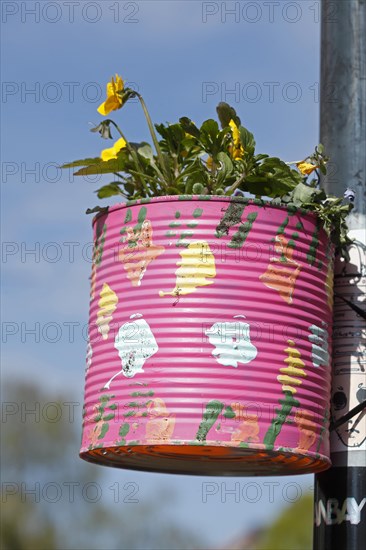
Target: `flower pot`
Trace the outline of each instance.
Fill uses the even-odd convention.
[[[262,201],[220,196],[169,196],[148,200],[135,201],[114,206],[94,218],[94,244],[83,431],[81,457],[92,462],[117,467],[162,472],[214,475],[271,475],[319,472],[329,467],[329,416],[333,259],[333,248],[315,215],[302,210],[273,206]]]

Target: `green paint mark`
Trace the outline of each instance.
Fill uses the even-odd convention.
[[[141,231],[142,225],[146,218],[147,210],[144,206],[140,208],[138,215],[137,222],[133,229],[134,233],[139,233],[137,232]],[[132,245],[135,246],[136,246],[136,244]]]
[[[181,213],[178,211],[176,211],[175,214],[175,218],[177,218],[177,219],[181,217]]]
[[[129,417],[134,416],[136,415],[136,411],[132,410],[133,411],[130,411],[123,415],[125,417]]]
[[[104,224],[102,230],[101,234],[96,238],[94,249],[94,253],[95,261],[96,265],[99,265],[101,263],[104,249],[105,239],[107,228],[106,224]]]
[[[211,200],[211,196],[207,195],[199,195],[198,198],[198,200],[205,201],[209,201]]]
[[[164,234],[168,237],[172,237],[176,236],[176,233],[173,231],[170,230],[168,231]]]
[[[284,391],[285,398],[278,401],[282,405],[280,409],[276,409],[276,417],[273,418],[271,424],[268,429],[264,437],[263,443],[265,444],[267,449],[272,450],[276,439],[280,433],[281,429],[283,425],[290,413],[293,407],[299,407],[299,403],[293,396],[292,391]]]
[[[292,205],[289,204],[287,207],[287,211],[290,216],[291,216],[297,213],[298,209],[296,206]]]
[[[170,223],[169,226],[170,227],[180,227],[181,223],[177,221],[174,221]]]
[[[140,392],[138,391],[130,393],[131,397],[151,397],[154,395],[154,391],[152,390],[150,390],[146,392]]]
[[[138,440],[132,440],[134,441],[130,441],[128,444],[128,446],[130,446],[139,445],[140,443],[140,441]]]
[[[196,208],[193,212],[192,216],[195,218],[197,218],[201,216],[203,212],[203,209],[201,208]]]
[[[111,399],[115,397],[115,395],[103,394],[105,395],[103,395],[99,397],[99,401],[103,404],[105,404]]]
[[[98,437],[98,439],[103,439],[107,432],[108,432],[109,428],[109,424],[106,422],[102,424],[101,431]]]
[[[297,232],[293,232],[291,236],[292,239],[297,240],[299,237],[299,233]]]
[[[206,404],[205,412],[203,414],[203,419],[200,424],[196,436],[196,440],[200,442],[205,441],[208,433],[217,419],[223,408],[224,404],[217,400],[212,400]]]
[[[153,401],[149,400],[145,402],[137,402],[139,401],[130,402],[126,405],[127,407],[136,408],[136,407],[139,408],[146,407]]]
[[[219,423],[216,428],[218,430],[222,429],[221,428],[221,423]]]
[[[187,227],[193,228],[197,227],[198,223],[199,222],[193,221],[187,222]]]
[[[320,260],[319,259],[317,266],[319,271],[320,269],[321,271],[323,264],[324,263]]]
[[[121,231],[120,229],[120,234],[123,235],[126,233],[127,229],[126,227],[122,227]]]
[[[116,446],[124,446],[126,445],[126,441],[125,439],[122,439],[118,440],[115,442]]]
[[[149,198],[141,198],[140,201],[141,204],[146,204],[151,202],[151,198],[147,197]]]
[[[249,447],[249,443],[245,442],[240,442],[239,447],[243,448],[247,448]]]
[[[88,450],[98,449],[99,448],[103,448],[103,443],[93,446],[94,445],[89,445]]]
[[[146,411],[142,413],[142,417],[147,417],[148,415],[148,414]]]
[[[317,224],[313,234],[312,236],[312,240],[307,254],[307,260],[310,265],[314,265],[316,260],[316,255],[317,249],[319,245],[319,241],[318,237],[319,235],[320,225],[319,220],[317,220]]]
[[[288,246],[292,248],[295,248],[296,246],[296,244],[294,240],[290,239],[288,242]]]
[[[126,224],[130,222],[131,222],[132,218],[132,210],[129,208],[128,207],[126,214],[124,222],[124,224]]]
[[[187,230],[185,231],[183,231],[180,238],[183,239],[187,237],[192,237],[194,233],[193,231]]]
[[[241,222],[241,218],[245,207],[245,204],[234,202],[230,202],[230,203],[219,223],[217,226],[215,231],[216,237],[220,238],[223,236],[228,234],[230,227],[234,226]]]
[[[226,418],[230,419],[235,418],[235,412],[233,410],[231,406],[227,406],[223,415]]]
[[[179,195],[178,200],[193,200],[193,196],[191,195]]]
[[[178,242],[177,240],[176,247],[183,247],[187,248],[189,245],[189,241],[181,240],[179,240]]]
[[[103,415],[102,419],[105,421],[109,421],[113,419],[114,417],[115,419],[115,414],[113,413],[108,413],[110,414]]]
[[[303,230],[304,228],[303,223],[300,221],[299,220],[296,224],[296,229]]]
[[[130,429],[130,424],[126,422],[122,424],[119,430],[119,434],[121,437],[125,437],[128,433]]]
[[[147,211],[146,207],[141,207],[138,216],[138,222],[141,224],[145,221],[146,217]]]
[[[289,217],[286,217],[284,221],[280,226],[277,231],[277,234],[284,234],[286,226],[288,225],[289,221]]]
[[[233,248],[241,248],[243,245],[249,233],[258,214],[256,211],[252,213],[248,214],[246,222],[242,223],[239,227],[237,232],[233,236],[231,240],[228,244],[228,247]]]

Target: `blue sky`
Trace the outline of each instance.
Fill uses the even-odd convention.
[[[101,118],[95,109],[104,99],[105,84],[116,71],[142,93],[155,122],[174,122],[184,115],[199,123],[214,115],[218,101],[227,101],[235,107],[243,122],[256,135],[257,151],[279,156],[288,161],[306,157],[318,142],[319,101],[320,1],[280,2],[123,1],[81,2],[2,2],[2,151],[1,222],[2,242],[2,379],[30,380],[46,391],[63,390],[76,402],[82,402],[89,291],[91,219],[83,212],[99,202],[93,192],[100,182],[73,177],[71,172],[57,170],[57,165],[76,158],[98,155],[106,144],[89,131],[90,123],[98,123]],[[226,503],[221,502],[221,492],[202,503],[202,484],[212,479],[139,473],[128,475],[122,471],[113,471],[114,479],[135,479],[141,486],[141,501],[163,485],[177,491],[177,502],[172,513],[181,523],[207,531],[210,541],[219,546],[249,528],[273,517],[287,504],[281,489],[290,482],[289,499],[293,498],[296,484],[304,490],[312,486],[313,476],[266,480],[277,484],[272,503],[262,477],[256,479],[263,493],[257,503],[228,497]],[[114,116],[132,142],[149,138],[138,104],[131,103]],[[239,481],[241,489],[250,479],[232,478],[228,487]],[[221,483],[223,479],[213,477],[212,483]]]

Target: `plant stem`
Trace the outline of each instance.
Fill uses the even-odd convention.
[[[232,185],[226,192],[226,194],[233,194],[245,178],[247,174],[244,172]]]
[[[141,104],[149,129],[157,154],[162,171],[164,175],[164,183],[168,186],[170,182],[169,174],[167,172],[164,159],[160,147],[151,118],[148,111],[145,103],[141,95],[137,91],[135,96],[137,96]]]
[[[126,138],[117,124],[112,120],[109,122],[111,122],[119,133],[126,143],[126,147],[129,152],[131,155],[135,164],[137,171],[137,172],[141,172],[142,168],[139,162],[136,152],[132,147],[128,140]],[[138,177],[139,181],[142,186],[147,194],[148,197],[149,195],[149,189],[144,179],[140,176]]]

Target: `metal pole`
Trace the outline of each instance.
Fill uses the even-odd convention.
[[[326,191],[341,197],[347,187],[355,191],[355,207],[349,218],[350,236],[357,239],[350,249],[351,260],[347,264],[338,260],[335,267],[335,285],[333,351],[333,377],[331,403],[331,417],[337,427],[331,434],[330,446],[332,466],[328,471],[315,476],[315,503],[314,550],[359,550],[364,547],[366,539],[366,505],[365,490],[366,468],[366,409],[360,405],[366,398],[366,331],[365,327],[366,251],[366,13],[366,0],[322,0],[321,31],[321,67],[320,138],[330,159],[328,175],[324,178],[323,185]],[[358,405],[359,413],[342,423],[341,418]]]

